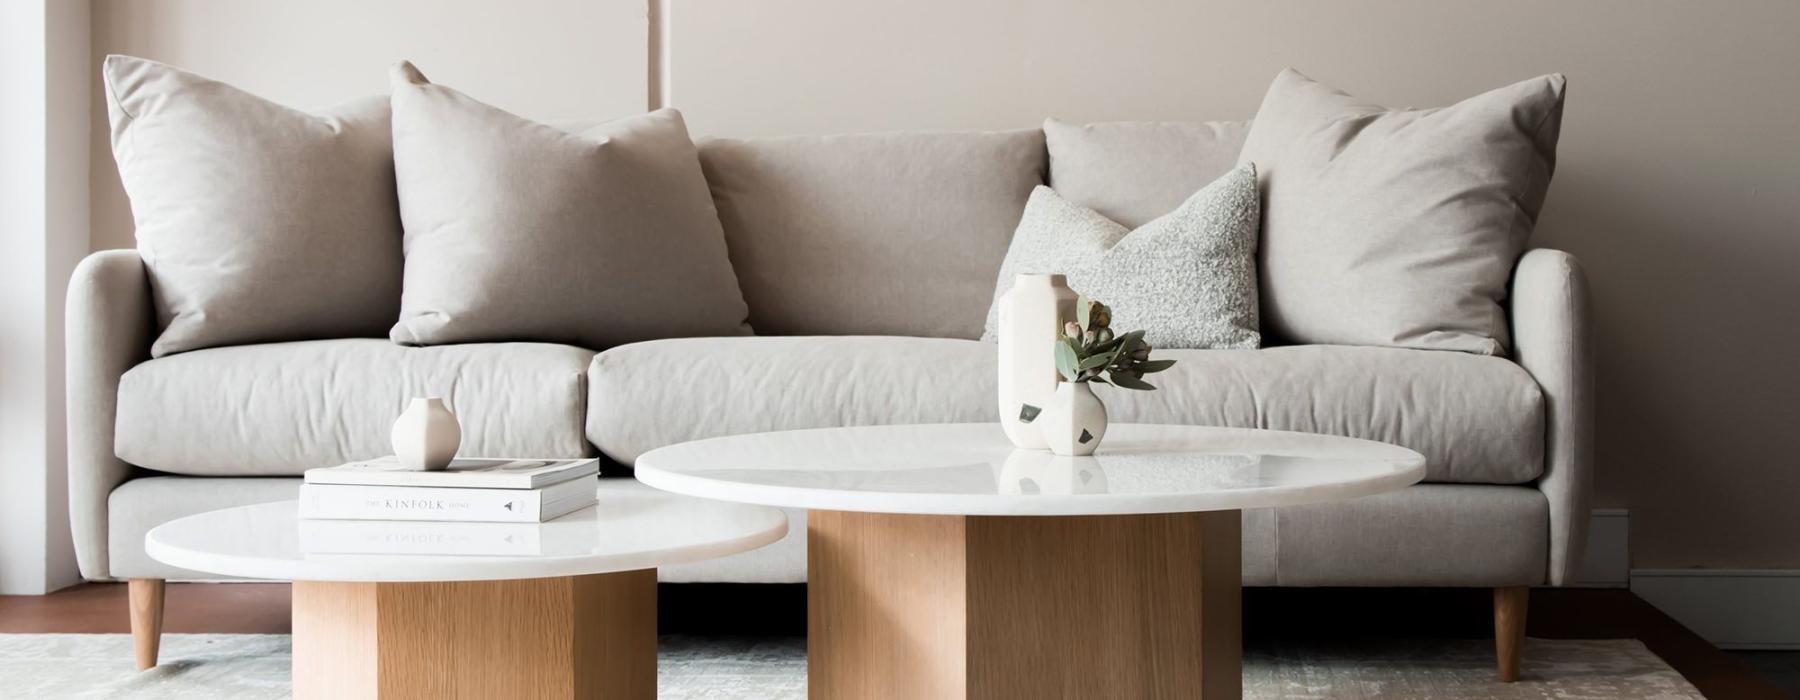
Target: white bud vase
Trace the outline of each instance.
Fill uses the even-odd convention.
[[[1058,455],[1082,456],[1091,455],[1103,439],[1108,425],[1107,413],[1104,405],[1094,393],[1089,382],[1059,382],[1052,398],[1034,422],[1052,452]]]
[[[1054,393],[1059,380],[1054,358],[1054,345],[1065,321],[1074,319],[1077,294],[1068,287],[1064,275],[1056,274],[1017,274],[1013,286],[999,299],[997,323],[998,360],[998,409],[1001,426],[1013,444],[1021,448],[1043,449],[1047,446],[1039,430],[1032,425],[1030,406],[1042,409]]]
[[[461,435],[458,419],[444,404],[440,398],[415,398],[394,423],[391,435],[392,446],[402,466],[429,471],[444,470],[459,451]]]

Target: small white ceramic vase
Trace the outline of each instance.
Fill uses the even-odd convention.
[[[1088,382],[1063,382],[1058,384],[1053,396],[1033,423],[1039,430],[1050,450],[1058,455],[1082,456],[1091,455],[1104,437],[1108,424],[1106,409]]]
[[[391,435],[393,449],[401,464],[411,468],[432,471],[444,470],[450,463],[460,448],[461,431],[458,419],[445,405],[441,398],[413,398],[409,406],[394,423]]]
[[[1047,446],[1041,433],[1032,424],[1030,406],[1042,409],[1051,398],[1059,381],[1054,358],[1054,345],[1064,322],[1075,318],[1075,307],[1078,295],[1068,287],[1064,274],[1019,274],[1009,291],[1002,295],[997,305],[998,381],[998,410],[1000,423],[1009,440],[1017,447],[1043,449]]]

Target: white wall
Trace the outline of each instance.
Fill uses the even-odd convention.
[[[0,593],[42,593],[77,581],[68,525],[63,368],[63,302],[70,273],[89,248],[88,227],[87,147],[88,3],[84,0],[14,0],[0,4],[0,110],[0,249],[6,252],[0,259]]]

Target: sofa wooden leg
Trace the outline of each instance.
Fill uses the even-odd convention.
[[[1512,683],[1518,679],[1527,618],[1529,586],[1511,586],[1494,588],[1494,615],[1495,637],[1499,681]]]
[[[134,579],[128,581],[128,593],[131,631],[133,637],[137,667],[140,671],[155,667],[157,663],[163,619],[165,583],[163,579]]]

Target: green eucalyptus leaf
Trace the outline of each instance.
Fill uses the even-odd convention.
[[[1145,374],[1163,371],[1173,366],[1176,361],[1168,359],[1163,359],[1159,360],[1149,360],[1138,363],[1133,369],[1141,374]]]
[[[1055,344],[1055,360],[1058,371],[1067,381],[1076,381],[1080,372],[1076,350],[1070,342],[1062,341]]]
[[[1091,316],[1092,302],[1084,296],[1078,297],[1076,305],[1076,321],[1084,330],[1088,329]]]
[[[1107,367],[1110,363],[1113,355],[1109,354],[1103,354],[1091,355],[1080,361],[1078,366],[1082,370],[1092,370]]]
[[[1109,375],[1112,384],[1122,388],[1138,390],[1153,390],[1155,387],[1128,373],[1122,372],[1114,372]]]

